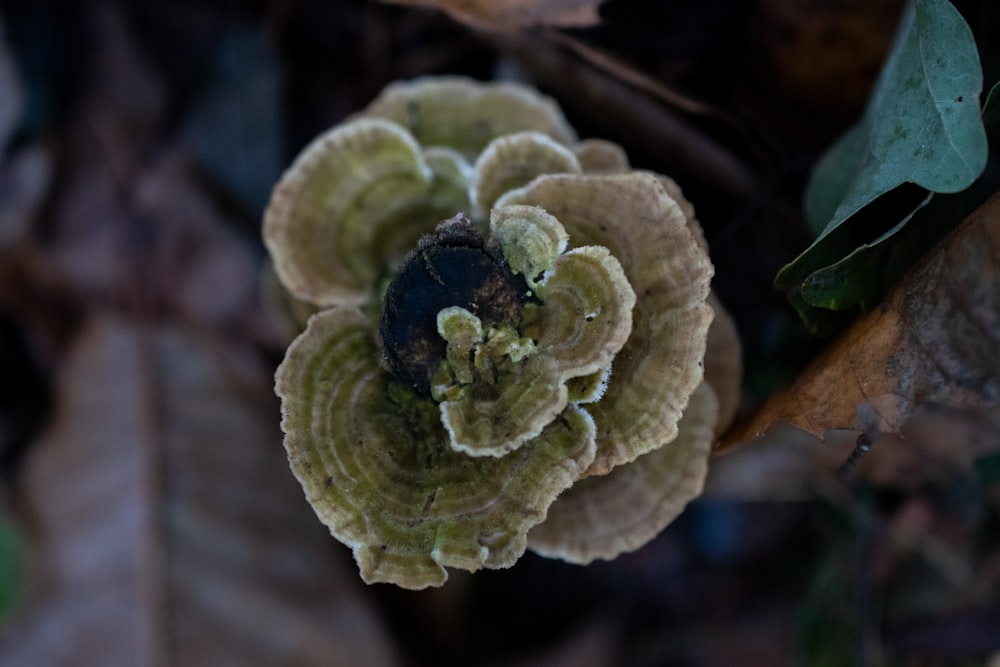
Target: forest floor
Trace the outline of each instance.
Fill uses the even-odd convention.
[[[1000,665],[1000,414],[996,405],[928,405],[913,414],[900,435],[877,437],[866,461],[844,472],[859,433],[840,429],[824,439],[777,423],[762,440],[739,443],[713,459],[705,494],[650,545],[614,560],[581,567],[528,555],[510,570],[453,574],[444,588],[415,593],[361,583],[349,550],[333,540],[314,516],[285,462],[272,376],[288,340],[260,298],[267,257],[260,236],[261,215],[278,176],[307,141],[366,104],[390,81],[440,73],[530,82],[557,99],[580,134],[621,143],[634,165],[674,176],[698,211],[716,268],[715,290],[735,319],[744,346],[743,424],[832,343],[810,333],[772,281],[811,241],[800,204],[810,169],[825,149],[858,118],[890,44],[903,2],[609,1],[598,26],[496,33],[469,27],[435,10],[352,0],[89,2],[6,0],[0,4],[0,665],[694,665]],[[1000,77],[1000,12],[993,1],[955,1],[979,42],[987,88]]]

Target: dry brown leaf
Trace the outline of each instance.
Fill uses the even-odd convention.
[[[24,148],[12,156],[6,164],[0,164],[0,233],[0,309],[30,331],[42,358],[58,354],[64,343],[75,333],[82,306],[73,288],[57,268],[34,233],[34,226],[39,214],[49,201],[55,169],[54,152],[44,144],[35,144]]]
[[[487,30],[510,30],[521,28],[544,26],[559,27],[585,27],[597,25],[601,21],[596,7],[604,0],[383,0],[395,4],[441,9],[458,21],[475,28]]]
[[[792,385],[772,397],[750,423],[726,436],[726,445],[758,437],[774,422],[787,422],[820,437],[832,429],[848,429],[872,432],[896,433],[915,410],[926,403],[966,408],[990,407],[1000,403],[1000,193],[968,217],[921,265],[909,274],[880,307],[859,320],[809,366]]]
[[[235,231],[235,224],[224,215],[192,178],[189,162],[180,150],[170,149],[164,151],[135,184],[134,213],[157,239],[151,250],[148,267],[155,276],[157,293],[170,308],[186,320],[214,328],[250,334],[248,320],[259,294],[258,263],[248,239]]]
[[[82,121],[67,127],[46,245],[53,264],[85,298],[126,305],[146,297],[189,321],[210,328],[238,331],[246,338],[274,339],[256,306],[258,261],[255,252],[256,235],[238,233],[235,215],[228,213],[201,187],[190,157],[178,143],[157,142],[166,96],[165,84],[144,62],[120,17],[106,7],[95,13],[101,38],[91,77],[84,88]]]
[[[133,180],[143,172],[144,155],[152,143],[166,104],[166,86],[145,63],[132,39],[127,33],[124,19],[105,3],[97,3],[94,11],[95,50],[88,76],[80,83],[82,91],[77,121],[68,126],[60,156],[59,177],[53,199],[49,249],[55,264],[81,294],[103,300],[123,301],[132,297],[135,281],[122,281],[122,275],[134,273],[134,268],[123,263],[128,244],[138,237],[138,228],[130,229],[129,200]]]
[[[269,388],[269,372],[238,347],[172,327],[144,328],[115,317],[95,315],[71,352],[60,376],[55,422],[27,459],[23,483],[24,502],[31,518],[30,562],[26,601],[0,631],[0,665],[389,665],[398,663],[389,639],[363,594],[351,563],[333,558],[327,533],[315,521],[285,463]]]

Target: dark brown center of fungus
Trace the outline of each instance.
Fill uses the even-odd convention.
[[[437,316],[442,309],[453,306],[465,308],[480,319],[484,327],[518,323],[523,305],[529,293],[528,287],[522,276],[513,274],[505,263],[499,250],[487,247],[480,234],[463,213],[439,224],[434,233],[423,237],[415,249],[404,258],[399,270],[388,286],[379,323],[380,340],[385,364],[395,377],[424,395],[430,395],[430,378],[446,356],[447,344],[437,330]]]

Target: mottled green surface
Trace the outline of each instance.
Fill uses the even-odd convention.
[[[604,394],[613,369],[613,363],[592,374],[571,378],[567,380],[566,384],[570,401],[579,404],[592,402],[600,399]]]
[[[473,190],[473,199],[478,211],[484,213],[492,208],[498,198],[508,191],[524,186],[539,175],[557,173],[581,173],[582,169],[572,151],[539,132],[521,132],[515,134],[499,137],[488,145],[476,161],[477,178]]]
[[[411,589],[441,584],[446,577],[444,566],[471,570],[509,566],[524,552],[526,530],[543,519],[548,505],[590,464],[594,453],[592,422],[584,413],[569,407],[541,435],[510,456],[475,458],[452,451],[438,419],[436,404],[399,389],[390,390],[391,378],[379,368],[372,324],[355,308],[336,308],[317,314],[292,346],[277,373],[276,391],[282,399],[283,425],[290,462],[317,514],[339,540],[352,547],[366,582],[389,581]]]
[[[603,247],[589,246],[558,254],[566,245],[567,235],[556,219],[537,207],[517,206],[496,209],[491,218],[491,231],[497,235],[506,260],[519,273],[543,276],[535,288],[539,302],[526,305],[520,333],[508,327],[485,329],[469,311],[447,309],[438,314],[438,330],[449,342],[446,367],[435,375],[439,394],[448,399],[441,403],[441,415],[454,449],[476,456],[502,456],[539,434],[565,407],[570,399],[565,380],[604,371],[625,342],[631,329],[635,296],[618,261]]]
[[[514,273],[523,275],[530,286],[534,288],[544,272],[552,268],[557,256],[567,248],[568,235],[557,219],[538,207],[518,206],[506,206],[492,210],[490,218],[490,230],[491,238],[500,245],[504,257],[509,267]]]
[[[620,263],[602,246],[584,246],[570,251],[558,257],[552,271],[537,288],[543,302],[537,309],[538,349],[541,354],[556,360],[565,377],[583,376],[598,372],[607,366],[625,343],[632,329],[632,311],[636,301],[636,295],[626,279]]]
[[[365,582],[388,581],[411,589],[442,584],[449,566],[469,570],[510,566],[525,550],[528,530],[543,520],[554,499],[584,476],[600,475],[672,442],[691,394],[700,382],[711,310],[705,302],[713,269],[680,208],[657,176],[639,172],[581,176],[581,168],[621,172],[628,167],[623,151],[603,141],[578,145],[555,106],[525,88],[448,78],[392,85],[369,109],[310,145],[276,189],[264,231],[284,284],[322,308],[290,347],[276,375],[289,461],[317,514],[337,539],[352,547]],[[465,212],[484,237],[472,233],[453,244],[457,254],[481,253],[519,283],[514,319],[489,317],[494,297],[427,302],[408,288],[393,301],[384,287],[407,271],[399,262],[413,247],[428,248],[436,223]],[[441,347],[426,371],[430,386],[415,391],[380,365],[394,348],[377,344],[374,322],[407,307],[403,324],[430,319],[426,334],[411,341],[420,348]],[[692,479],[666,489],[673,507],[680,508],[697,485],[712,434],[706,429],[704,441],[656,459],[670,461],[687,452],[673,474]],[[468,270],[434,264],[427,278],[438,293],[470,285]],[[633,548],[640,532],[649,540],[658,528],[632,531],[622,548]],[[664,466],[628,473],[652,480]]]
[[[535,437],[562,412],[567,403],[565,388],[561,386],[558,368],[554,360],[534,354],[536,350],[532,340],[521,336],[509,326],[484,328],[473,314],[461,308],[444,309],[438,316],[439,330],[448,343],[447,359],[434,377],[434,397],[440,401],[441,420],[447,431],[452,449],[473,456],[502,456]]]
[[[423,146],[444,146],[455,148],[473,160],[494,138],[522,131],[538,131],[563,144],[573,143],[575,134],[554,102],[531,89],[514,83],[484,84],[463,77],[427,77],[389,85],[361,115],[388,119],[408,129]]]
[[[702,378],[707,332],[713,314],[706,302],[713,266],[689,230],[683,213],[656,177],[642,172],[617,175],[544,176],[502,198],[498,205],[525,204],[540,206],[557,218],[568,231],[570,246],[593,245],[605,247],[619,261],[636,296],[631,335],[615,359],[607,390],[599,402],[586,404],[598,427],[598,456],[588,474],[601,474],[672,441],[677,435],[677,423],[690,397]]]
[[[631,464],[617,467],[606,475],[587,477],[560,496],[550,509],[545,522],[533,528],[529,534],[529,548],[540,554],[582,564],[598,559],[610,559],[646,544],[681,513],[688,502],[700,494],[708,471],[708,460],[713,440],[713,431],[718,415],[718,402],[711,388],[704,382],[693,396],[680,422],[678,435],[675,440],[658,449],[644,455]]]
[[[382,263],[377,256],[383,252],[373,245],[379,221],[393,218],[427,191],[432,179],[432,172],[420,154],[420,147],[400,127],[384,121],[367,120],[335,128],[318,138],[304,150],[276,187],[264,220],[264,237],[279,277],[296,296],[323,305],[340,302],[363,303],[369,298],[371,286]]]
[[[379,277],[394,268],[394,263],[441,220],[470,205],[463,179],[468,178],[468,167],[457,154],[438,150],[426,158],[412,137],[397,125],[378,119],[362,119],[338,127],[318,138],[304,150],[277,186],[265,216],[264,237],[280,279],[297,296],[320,305],[348,304],[359,305],[371,302]]]

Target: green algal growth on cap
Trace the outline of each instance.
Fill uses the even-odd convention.
[[[579,141],[553,102],[517,84],[482,84],[453,76],[393,84],[368,107],[308,145],[277,185],[264,219],[264,236],[278,278],[296,312],[317,311],[289,347],[275,377],[289,462],[314,510],[336,538],[353,549],[363,580],[417,588],[442,584],[451,567],[469,570],[510,566],[528,549],[580,563],[638,548],[660,531],[701,488],[712,441],[730,415],[739,383],[738,345],[731,326],[713,327],[709,295],[712,270],[692,209],[669,178],[632,170],[622,149],[602,140]],[[726,392],[721,418],[715,392],[702,375],[709,340],[724,378],[707,378]]]

